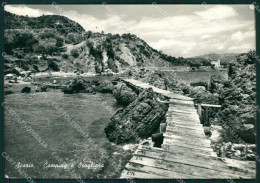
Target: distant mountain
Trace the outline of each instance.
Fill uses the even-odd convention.
[[[209,53],[211,54],[206,54],[198,56],[190,57],[192,58],[186,58],[189,59],[195,59],[208,60],[206,59],[211,60],[215,60],[215,61],[219,59],[220,59],[221,64],[226,64],[230,62],[235,59],[235,56],[239,54],[237,53],[227,53],[221,54],[213,53]]]
[[[10,73],[10,68],[15,68],[37,72],[41,72],[50,70],[72,72],[76,71],[97,73],[109,71],[118,72],[123,69],[131,67],[154,67],[178,65],[184,65],[185,59],[181,58],[177,58],[165,54],[152,48],[143,40],[132,34],[115,35],[102,33],[97,33],[89,31],[86,32],[81,25],[63,16],[55,15],[45,15],[37,17],[20,16],[4,11],[4,27],[5,51],[7,54],[5,58],[5,65],[6,71]]]

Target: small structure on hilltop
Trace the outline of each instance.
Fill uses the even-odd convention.
[[[211,63],[214,67],[215,69],[219,69],[221,67],[220,63],[220,59],[216,60],[218,61],[212,61]]]

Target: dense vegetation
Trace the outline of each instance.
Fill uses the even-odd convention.
[[[5,28],[4,32],[5,58],[5,63],[6,73],[20,73],[15,69],[10,70],[10,68],[18,68],[22,70],[29,70],[35,72],[43,72],[49,70],[70,72],[81,71],[81,73],[88,72],[98,73],[109,72],[118,72],[123,69],[133,66],[142,67],[157,67],[180,66],[188,66],[195,67],[211,65],[211,60],[203,59],[186,59],[182,57],[177,58],[172,56],[167,55],[157,50],[150,47],[146,42],[135,35],[131,34],[106,34],[102,31],[101,33],[95,33],[90,31],[86,31],[77,23],[65,17],[57,15],[45,15],[38,17],[30,17],[20,16],[4,11],[4,20]]]

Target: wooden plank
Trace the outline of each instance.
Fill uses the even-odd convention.
[[[189,179],[196,178],[201,178],[197,176],[193,176],[188,174],[182,173],[178,173],[167,170],[168,169],[157,168],[136,163],[128,163],[125,168],[127,169],[125,170],[136,172],[144,172],[150,174],[159,175],[160,177],[163,176],[166,178],[187,178],[185,179],[191,178]],[[134,174],[131,172],[127,173],[130,174]],[[138,178],[137,176],[136,178]],[[142,176],[141,178],[143,178]]]
[[[193,119],[193,118],[198,119],[199,119],[199,117],[197,113],[186,114],[182,113],[175,112],[167,111],[167,114],[169,114],[173,115],[174,118],[176,116],[181,117],[185,117]]]
[[[183,141],[172,139],[166,138],[163,140],[163,144],[173,146],[184,147],[186,148],[200,150],[205,151],[214,152],[212,148],[210,147],[212,146],[207,147],[203,145],[204,146],[198,146],[196,142],[197,141],[191,141],[191,143],[187,143],[187,141]]]
[[[192,149],[199,150],[213,152],[214,152],[212,148],[211,147],[199,146],[195,143],[193,145],[178,141],[169,139],[164,139],[164,140],[163,144],[172,146],[177,147],[183,147],[188,148],[194,150]]]
[[[170,103],[169,101],[169,107],[172,108],[172,107],[175,108],[182,108],[193,109],[194,110],[195,109],[196,110],[195,106],[191,103],[189,104],[191,105],[183,105],[183,103]]]
[[[185,116],[186,115],[190,117],[197,117],[198,115],[198,113],[196,112],[184,112],[177,110],[173,111],[169,111],[168,109],[167,114],[176,115],[180,115]]]
[[[195,115],[198,113],[194,111],[187,111],[181,110],[171,109],[170,111],[169,109],[167,113],[181,113],[186,114]]]
[[[206,138],[205,134],[196,133],[192,131],[188,130],[180,129],[170,129],[166,128],[166,133],[180,134],[185,135],[191,136],[191,138],[196,137],[202,138]]]
[[[185,115],[180,115],[180,112],[179,114],[177,113],[172,114],[168,113],[166,113],[166,118],[177,119],[183,120],[184,121],[188,121],[189,119],[189,121],[193,120],[197,122],[200,122],[199,117],[194,117],[196,116],[192,117],[186,116],[186,117],[185,119]]]
[[[174,135],[168,136],[165,132],[164,137],[165,139],[169,139],[178,141],[186,143],[190,144],[189,143],[195,144],[202,145],[209,147],[211,147],[211,142],[209,140],[205,139],[198,139],[184,138],[180,136]]]
[[[143,153],[138,153],[141,152],[137,150],[134,154],[134,156],[146,157],[151,158],[158,160],[162,160],[166,161],[173,162],[172,164],[178,163],[192,166],[205,168],[215,170],[220,170],[212,165],[215,165],[216,161],[209,159],[208,159],[207,163],[204,162],[200,160],[194,159],[188,159],[188,160],[183,156],[173,156],[168,153],[163,153],[165,152],[158,153],[151,151],[140,151]],[[221,164],[221,168],[227,167],[223,164]],[[142,160],[142,158],[135,158],[138,159]]]
[[[192,101],[193,99],[189,97],[183,96],[185,95],[178,94],[165,90],[158,88],[154,86],[150,85],[147,83],[141,82],[136,80],[130,79],[122,79],[123,81],[139,87],[144,88],[152,88],[154,92],[158,93],[171,98],[176,98],[176,99]]]
[[[189,125],[181,123],[167,122],[167,126],[172,127],[182,128],[186,128],[200,131],[204,133],[204,128],[201,126]]]
[[[185,120],[183,121],[187,120],[185,121],[189,120],[193,120],[197,122],[201,122],[200,121],[198,116],[190,116],[186,115],[188,116],[182,115],[181,116],[179,112],[179,114],[177,113],[173,114],[167,113],[166,116],[166,118],[170,118],[174,119]]]
[[[201,104],[201,106],[210,107],[222,108],[221,107],[221,105],[217,105],[209,104]],[[198,104],[195,104],[196,107]]]
[[[167,118],[166,121],[167,125],[177,125],[188,126],[199,127],[203,128],[203,125],[199,123],[195,123],[192,121],[193,122],[189,121],[178,121],[174,119],[170,118]]]
[[[169,132],[174,133],[175,131],[179,131],[183,134],[189,134],[205,137],[206,139],[205,134],[203,131],[201,131],[188,128],[178,127],[174,126],[176,127],[167,126],[166,131]]]
[[[184,102],[180,102],[178,101],[180,100],[176,101],[180,103],[170,103],[171,98],[170,100],[169,98],[169,107],[176,107],[183,108],[192,109],[196,109],[192,102],[188,103],[189,104],[191,105],[182,105],[185,104],[187,104],[187,102],[185,103],[185,100]]]
[[[249,177],[251,176],[246,173],[248,172],[242,171],[242,169],[238,172],[231,169],[226,166],[226,164],[219,159],[218,158],[209,156],[207,157],[199,155],[194,156],[190,156],[188,157],[184,155],[179,155],[175,153],[173,155],[171,152],[157,151],[153,149],[151,150],[137,150],[135,153],[136,156],[141,156],[150,157],[156,159],[159,157],[164,160],[168,161],[172,161],[175,163],[180,163],[189,165],[194,166],[202,167],[203,168],[210,169],[231,174],[234,176],[238,175],[243,176]]]
[[[193,133],[202,134],[200,135],[205,135],[203,128],[195,128],[194,126],[194,128],[186,126],[182,126],[174,125],[175,126],[171,125],[168,125],[167,128],[169,130],[173,130],[175,129],[180,130],[184,130],[191,131]]]
[[[172,135],[175,136],[173,135],[177,135],[183,138],[184,139],[188,140],[195,141],[198,139],[202,140],[206,139],[205,136],[197,134],[190,134],[184,131],[174,131],[166,130],[165,134],[170,137],[172,137]]]
[[[203,125],[197,121],[183,121],[170,118],[166,118],[166,123],[168,124],[175,125],[173,124],[179,125],[177,124],[185,126],[202,127],[203,129]]]
[[[170,114],[174,116],[172,117],[177,116],[190,118],[194,118],[199,119],[199,115],[196,113],[187,114],[175,112],[167,111],[167,114]]]
[[[167,115],[166,119],[166,123],[181,123],[185,125],[185,124],[194,126],[197,125],[202,125],[199,120],[193,119],[187,119],[179,118],[175,117],[177,118],[169,117]]]
[[[191,175],[204,177],[211,178],[239,178],[239,176],[238,175],[234,175],[218,171],[195,166],[188,165],[184,164],[165,160],[161,159],[156,159],[148,157],[144,157],[136,156],[134,155],[132,159],[129,161],[131,162],[153,167],[158,168],[168,169],[169,171],[173,171],[173,172],[190,174]],[[201,162],[204,163],[206,162]]]
[[[153,174],[142,172],[135,171],[123,170],[122,174],[121,172],[121,177],[119,178],[128,179],[132,179],[136,178],[143,179],[158,179],[156,178],[162,179],[166,179],[164,178],[166,177],[155,174]]]
[[[173,99],[178,99],[184,101],[193,101],[193,99],[189,97],[184,96],[179,94],[173,93],[169,93],[171,94],[163,95]]]
[[[208,155],[217,157],[216,153],[211,151],[191,147],[185,147],[184,145],[180,144],[162,144],[162,148],[168,151],[173,151],[177,149],[181,150],[187,153],[191,151],[198,154]]]
[[[199,152],[193,151],[187,151],[190,153],[187,153],[186,148],[184,152],[182,148],[175,148],[174,151],[169,148],[162,148],[150,147],[142,145],[141,144],[138,148],[138,150],[142,152],[143,151],[153,151],[157,153],[167,153],[172,155],[173,156],[180,157],[178,156],[184,157],[190,159],[188,158],[195,159],[199,159],[203,161],[209,161],[207,160],[212,159],[219,160],[219,158],[217,156],[213,155],[213,156],[209,154],[203,154]]]
[[[206,142],[193,140],[193,139],[191,140],[183,138],[175,138],[164,136],[164,140],[171,141],[173,142],[186,144],[192,147],[194,146],[195,147],[199,147],[212,148],[211,145]]]
[[[164,132],[164,134],[170,137],[180,136],[180,137],[188,139],[194,139],[194,141],[199,140],[203,140],[208,139],[204,136],[198,135],[197,136],[188,134],[184,132],[173,132],[169,131],[168,133],[167,130],[165,134]]]
[[[172,104],[184,104],[189,106],[193,106],[194,108],[194,102],[192,101],[181,100],[175,99],[170,99],[169,103]]]
[[[169,106],[168,111],[177,111],[192,112],[197,113],[197,110],[192,108],[184,107],[174,106],[176,107],[170,107]]]
[[[191,112],[197,113],[197,110],[193,108],[189,107],[184,107],[186,106],[182,107],[177,106],[171,107],[169,106],[168,112],[169,111],[177,110],[181,111],[188,112],[186,111]]]
[[[166,119],[166,123],[169,124],[179,124],[187,126],[197,126],[201,125],[203,126],[199,121],[193,120],[191,120],[187,121],[189,120],[182,121],[184,120],[175,119],[167,117]]]

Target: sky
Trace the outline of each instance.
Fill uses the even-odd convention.
[[[255,27],[254,8],[249,5],[182,5],[160,5],[155,3],[150,5],[111,5],[107,4],[93,5],[60,5],[56,4],[52,5],[6,5],[4,10],[20,15],[27,15],[33,17],[37,17],[43,14],[48,15],[63,15],[79,23],[86,31],[90,30],[94,32],[102,32],[116,34],[130,33],[136,35],[147,42],[150,46],[172,56],[179,57],[189,57],[211,53],[240,53],[249,51],[251,49],[255,50]]]

